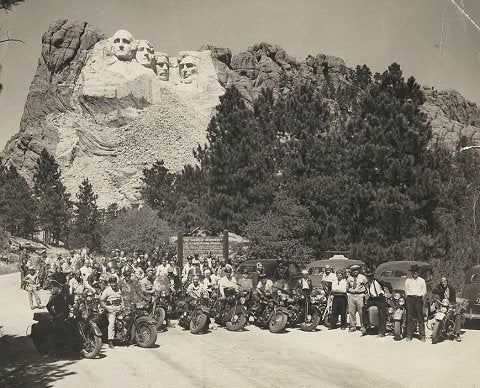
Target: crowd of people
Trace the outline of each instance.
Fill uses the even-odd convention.
[[[112,251],[111,257],[96,257],[83,251],[71,251],[65,256],[59,253],[49,258],[44,252],[41,259],[34,264],[28,257],[27,252],[22,252],[21,265],[21,287],[27,291],[31,309],[44,308],[38,293],[38,288],[53,289],[52,297],[46,307],[53,313],[59,314],[58,308],[55,312],[55,304],[60,305],[61,314],[67,313],[62,304],[55,300],[55,296],[61,294],[60,289],[66,286],[72,303],[87,290],[99,296],[100,303],[108,314],[108,336],[111,347],[114,336],[115,318],[122,305],[141,299],[151,299],[160,283],[162,287],[166,284],[175,293],[181,292],[192,298],[199,298],[206,292],[218,291],[220,298],[225,297],[224,290],[228,288],[254,290],[256,295],[270,295],[274,290],[274,281],[291,278],[289,271],[282,258],[278,262],[273,273],[268,277],[261,262],[256,263],[256,270],[254,274],[247,270],[235,277],[233,264],[222,258],[196,255],[187,257],[187,261],[181,270],[178,266],[176,257],[159,254],[143,253],[136,251],[129,255],[119,250]],[[327,264],[322,275],[323,286],[331,299],[332,311],[329,329],[335,329],[340,319],[340,329],[345,330],[349,323],[349,332],[355,332],[359,326],[362,334],[366,335],[369,322],[368,308],[372,306],[377,306],[379,322],[378,337],[384,337],[386,333],[387,315],[387,296],[393,293],[391,285],[375,278],[374,271],[367,269],[363,275],[358,265],[354,265],[347,269],[336,271]],[[406,340],[411,341],[415,324],[418,328],[420,340],[425,341],[424,307],[426,302],[427,290],[425,280],[419,276],[419,268],[415,265],[410,268],[412,275],[405,280],[405,295],[407,318]],[[432,291],[441,300],[445,298],[455,304],[455,290],[448,282],[445,277]],[[298,282],[298,288],[312,290],[312,282],[307,271],[303,270]],[[455,334],[457,341],[461,341],[461,321],[458,317],[455,322]]]

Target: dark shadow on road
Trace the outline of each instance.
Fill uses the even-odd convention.
[[[64,354],[60,356],[41,356],[36,350],[30,337],[26,336],[16,336],[6,335],[0,338],[0,387],[54,387],[56,382],[68,376],[75,374],[75,372],[67,371],[68,367],[81,359],[80,355]],[[102,351],[98,358],[105,357]]]

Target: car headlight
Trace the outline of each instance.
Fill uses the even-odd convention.
[[[393,314],[394,310],[392,307],[389,307],[388,309],[388,313],[391,314]]]
[[[395,292],[393,296],[394,299],[396,300],[400,299],[401,295],[399,294],[401,293]]]
[[[440,310],[442,313],[446,313],[448,310],[448,308],[444,306],[443,305],[440,309]]]
[[[401,297],[398,301],[399,305],[403,306],[405,304],[405,300],[402,298]]]

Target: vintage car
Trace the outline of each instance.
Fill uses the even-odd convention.
[[[364,261],[358,260],[349,259],[342,255],[335,255],[328,259],[313,261],[306,266],[307,271],[309,272],[309,276],[312,281],[312,284],[314,288],[322,286],[321,285],[324,272],[325,266],[328,265],[335,271],[339,269],[344,270],[349,268],[354,265],[359,265],[361,268],[360,272],[363,272],[365,265]]]
[[[375,278],[388,282],[392,285],[393,290],[400,291],[405,291],[405,281],[410,274],[410,269],[415,263],[419,268],[419,276],[425,280],[427,287],[427,295],[431,297],[431,293],[433,286],[433,271],[431,265],[425,262],[417,261],[391,261],[380,264],[375,271]]]
[[[274,272],[278,265],[278,261],[274,259],[261,259],[257,260],[247,260],[243,262],[238,265],[235,271],[235,276],[238,281],[242,275],[246,268],[248,272],[248,277],[252,279],[253,284],[254,288],[258,282],[258,278],[257,274],[256,265],[258,262],[262,263],[264,270],[266,274],[267,278],[274,280],[273,277]],[[289,277],[292,283],[297,282],[301,276],[301,272],[297,264],[293,261],[285,260],[284,263],[288,270]]]
[[[469,269],[465,274],[465,283],[460,296],[468,300],[469,302],[467,309],[464,314],[466,319],[480,319],[480,264]]]

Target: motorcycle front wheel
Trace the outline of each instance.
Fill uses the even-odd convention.
[[[287,322],[288,318],[287,317],[284,313],[276,313],[271,319],[269,323],[269,328],[270,332],[274,333],[278,333],[283,331],[285,329]]]
[[[90,323],[83,322],[79,322],[79,330],[80,336],[82,340],[82,345],[81,354],[84,358],[91,359],[97,357],[101,350],[102,344],[102,340],[99,336],[95,335],[95,331]]]
[[[243,312],[237,312],[239,313],[234,313],[232,314],[232,318],[228,321],[226,322],[226,326],[227,330],[232,331],[238,331],[244,328],[247,319]]]
[[[196,313],[198,314],[193,314],[189,327],[190,327],[190,332],[193,334],[198,334],[202,332],[204,330],[207,323],[208,317],[203,313]]]
[[[397,340],[401,340],[403,336],[402,333],[402,322],[398,320],[397,320],[395,321],[394,322],[394,339]]]
[[[314,331],[320,322],[320,316],[313,314],[312,315],[308,314],[306,322],[301,323],[300,328],[302,331],[306,331],[309,332]]]
[[[160,329],[163,325],[166,315],[166,313],[163,307],[157,307],[155,310],[154,314],[154,318],[156,321],[157,322],[156,327],[157,330],[161,330]]]
[[[432,331],[432,344],[434,344],[440,342],[440,338],[441,322],[439,321],[435,321]]]
[[[156,326],[146,321],[139,318],[136,323],[135,338],[134,336],[135,342],[139,347],[145,348],[149,348],[153,346],[156,342],[157,336]]]

